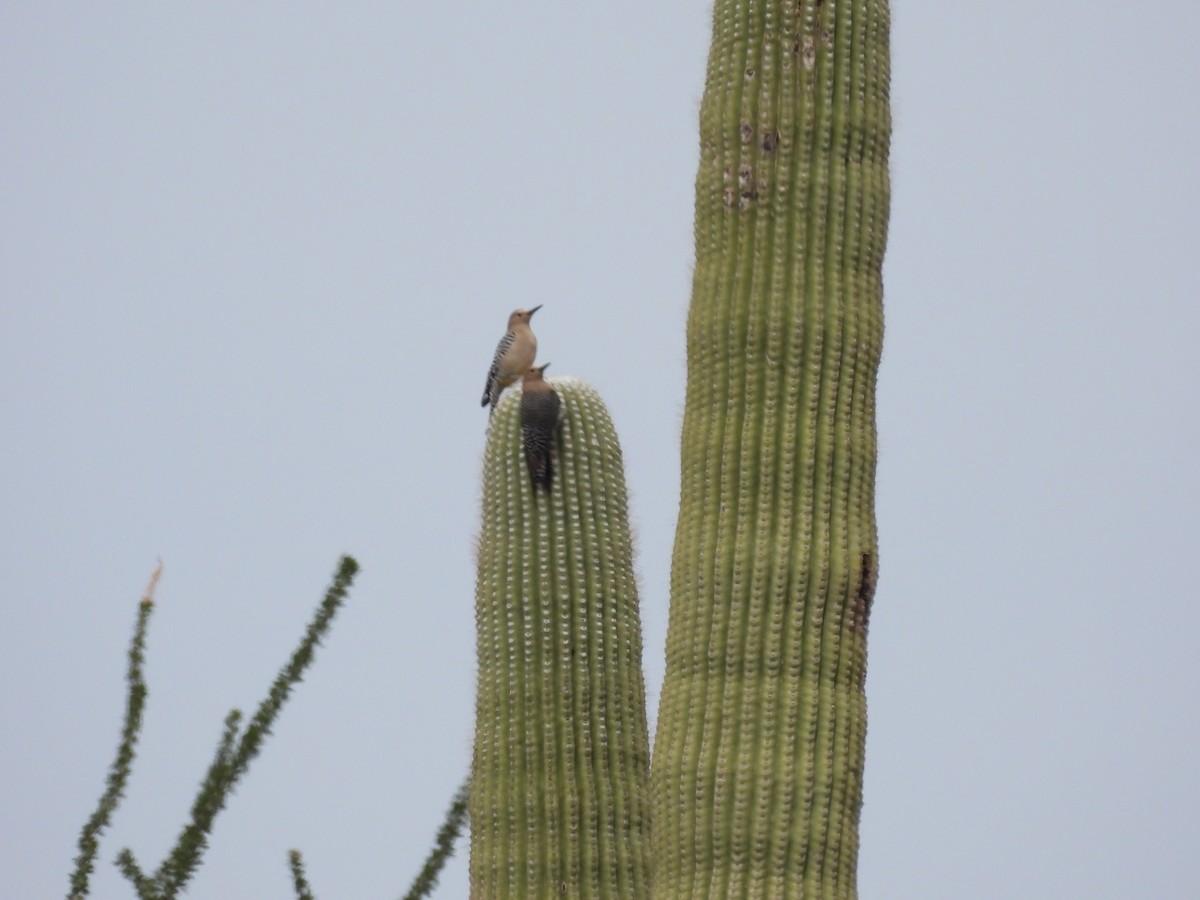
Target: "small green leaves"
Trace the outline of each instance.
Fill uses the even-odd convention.
[[[292,877],[296,900],[316,900],[307,880],[302,856],[299,850],[293,849],[288,852],[289,867]]]
[[[76,866],[71,876],[67,900],[81,900],[88,895],[90,875],[93,871],[100,835],[107,826],[122,797],[128,780],[143,719],[143,714],[148,690],[143,674],[145,644],[149,618],[153,608],[154,593],[162,572],[162,565],[160,561],[148,584],[140,603],[133,637],[128,654],[126,710],[118,749],[107,778],[107,785],[96,809],[82,829]]]
[[[434,847],[426,861],[425,865],[402,900],[421,900],[430,896],[437,883],[438,877],[446,862],[453,853],[454,844],[466,822],[471,780],[467,779],[457,791],[443,823],[437,834]]]
[[[192,807],[191,816],[165,860],[153,875],[147,875],[128,848],[121,851],[116,860],[118,868],[129,880],[140,900],[170,900],[182,893],[201,862],[214,821],[240,777],[244,775],[291,692],[313,660],[316,647],[327,632],[359,569],[356,560],[344,555],[329,588],[295,651],[272,685],[267,696],[244,731],[240,731],[242,713],[233,709],[225,719],[222,735]],[[128,777],[140,728],[147,690],[142,671],[148,618],[153,608],[153,593],[162,570],[159,565],[139,606],[137,623],[129,654],[127,707],[121,742],[108,778],[108,787],[81,834],[79,852],[67,900],[83,900],[89,893],[89,875],[93,870],[99,834],[107,824],[123,792]]]

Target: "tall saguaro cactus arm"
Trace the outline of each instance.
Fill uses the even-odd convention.
[[[873,486],[876,454],[874,392],[882,336],[881,275],[889,202],[888,4],[883,0],[716,0],[706,88],[701,110],[701,156],[696,185],[696,264],[688,327],[688,376],[682,452],[681,508],[674,554],[666,671],[653,762],[656,898],[853,897],[856,893],[857,834],[865,740],[866,627],[877,563]]]
[[[476,734],[470,797],[471,839],[471,892],[472,898],[647,897],[650,889],[649,756],[641,656],[641,636],[621,451],[606,408],[594,390],[574,378],[553,378],[564,416],[554,446],[556,474],[548,490],[532,485],[522,446],[518,398],[514,392],[503,396],[489,428],[485,459],[482,532],[479,547],[477,593],[478,679]]]

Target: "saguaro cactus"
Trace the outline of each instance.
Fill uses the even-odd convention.
[[[534,490],[523,455],[517,394],[510,391],[501,401],[489,427],[485,457],[482,534],[479,546],[477,592],[478,677],[476,732],[470,804],[472,828],[470,872],[472,898],[607,897],[640,898],[650,896],[649,763],[639,616],[621,451],[609,416],[596,391],[574,378],[551,378],[565,413],[556,448],[556,474],[549,494]]]
[[[667,666],[653,754],[656,898],[853,897],[856,893],[857,830],[864,754],[866,629],[876,573],[874,388],[882,338],[881,275],[889,205],[888,4],[882,0],[716,0],[706,88],[701,109],[701,153],[696,192],[696,263],[688,329],[688,380],[683,434],[681,508],[673,560]]]

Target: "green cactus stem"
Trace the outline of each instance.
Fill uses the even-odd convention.
[[[477,717],[470,799],[471,839],[470,879],[473,899],[547,897],[642,898],[650,896],[649,754],[641,655],[641,635],[621,450],[607,410],[596,391],[575,378],[550,378],[562,401],[563,419],[556,443],[555,478],[548,494],[533,489],[522,449],[518,391],[505,393],[489,426],[484,466],[483,525],[478,551],[477,610],[478,670]]]
[[[688,376],[682,450],[681,507],[673,559],[667,663],[654,751],[655,889],[656,898],[854,898],[865,739],[866,629],[878,561],[874,512],[875,384],[882,339],[882,267],[889,207],[889,8],[885,0],[715,0],[713,38],[701,111],[701,154],[696,186],[696,262],[688,328]]]

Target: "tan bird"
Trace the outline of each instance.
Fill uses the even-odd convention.
[[[485,385],[481,406],[490,406],[493,413],[502,390],[517,381],[532,365],[536,356],[537,340],[529,325],[531,317],[542,305],[528,309],[513,310],[509,318],[507,331],[498,343]]]
[[[523,448],[533,487],[550,493],[554,475],[554,456],[557,434],[561,419],[561,399],[555,390],[543,377],[543,372],[550,364],[529,368],[523,378],[520,413]]]

